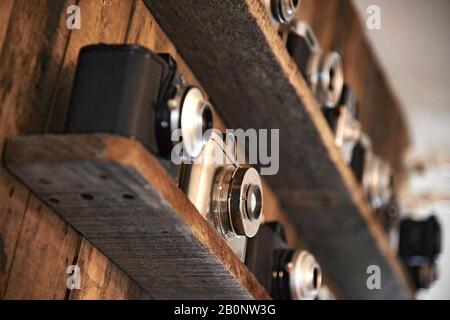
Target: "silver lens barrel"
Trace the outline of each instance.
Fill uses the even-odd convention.
[[[340,150],[343,157],[347,164],[351,164],[354,148],[360,139],[362,131],[361,130],[361,126],[358,120],[355,119],[346,105],[340,107],[339,116],[336,127],[334,132],[336,145]]]
[[[316,51],[311,56],[308,62],[306,72],[307,78],[312,90],[316,97],[320,106],[324,106],[328,108],[333,108],[338,104],[343,90],[344,80],[342,61],[340,55],[335,52],[329,52],[325,53],[321,51]]]
[[[365,191],[373,208],[376,209],[380,208],[388,204],[391,198],[393,191],[393,176],[392,171],[388,163],[379,157],[370,152],[366,156],[367,158],[365,162],[362,185]]]
[[[321,286],[322,278],[321,269],[314,256],[306,250],[283,249],[275,252],[275,264],[273,269],[271,294],[276,299],[287,300],[311,300],[316,298]]]
[[[263,0],[267,11],[271,18],[272,23],[276,26],[282,24],[289,24],[295,16],[300,6],[300,0]]]
[[[226,237],[251,237],[255,236],[262,222],[263,198],[261,178],[255,168],[247,167],[243,167],[225,166],[217,176],[215,184],[215,194],[214,198],[215,202],[213,205],[215,213],[214,216],[216,228]]]
[[[294,254],[288,267],[290,275],[289,285],[290,284],[291,295],[294,300],[310,300],[316,297],[322,281],[321,269],[314,256],[309,252],[305,250],[297,250]]]
[[[180,120],[180,125],[184,150],[189,157],[194,158],[199,156],[204,146],[210,138],[204,135],[209,132],[213,124],[213,109],[199,88],[195,87],[188,87],[181,102],[180,111],[174,111],[175,115],[181,111]],[[171,125],[172,123],[172,116],[171,118]]]
[[[263,203],[262,184],[259,174],[256,169],[249,167],[240,167],[235,170],[232,177],[230,195],[228,203],[228,211],[232,229],[237,236],[243,236],[252,237],[256,235],[261,223]]]

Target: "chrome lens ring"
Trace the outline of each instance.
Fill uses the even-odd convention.
[[[271,18],[272,23],[276,26],[280,24],[287,24],[291,22],[298,10],[300,6],[301,0],[264,0],[264,4]]]
[[[180,120],[183,145],[184,150],[189,157],[193,158],[197,158],[210,137],[203,135],[211,130],[207,130],[212,128],[213,110],[212,106],[208,102],[200,89],[196,87],[187,87],[181,106],[181,122]]]
[[[353,151],[356,145],[360,139],[361,131],[361,127],[359,121],[354,118],[346,105],[341,105],[338,110],[339,114],[336,126],[334,131],[335,137],[336,146],[340,149],[342,155],[346,163],[350,164],[352,159]]]
[[[229,197],[231,185],[233,174],[236,168],[234,165],[227,165],[220,169],[219,173],[215,177],[213,200],[211,204],[212,205],[211,209],[212,213],[210,217],[217,231],[226,238],[232,237],[236,235],[234,231],[230,220],[229,207]]]
[[[262,219],[263,202],[262,185],[259,174],[255,168],[241,167],[235,170],[232,177],[230,194],[228,206],[229,216],[232,228],[234,232],[237,236],[244,236],[251,237],[255,236],[260,226]]]
[[[322,278],[321,269],[314,256],[306,250],[297,250],[294,254],[291,261],[288,266],[289,274],[290,272],[289,282],[291,295],[294,300],[310,300],[316,297],[321,285]]]
[[[262,212],[262,192],[259,186],[255,184],[253,184],[248,187],[246,192],[245,209],[246,214],[250,220],[258,220]]]
[[[382,159],[377,157],[376,170],[374,174],[373,191],[374,195],[373,197],[374,207],[382,207],[388,203],[392,195],[393,180],[392,173],[391,169],[388,163]]]
[[[338,104],[341,97],[344,84],[344,77],[341,56],[335,52],[330,52],[323,54],[318,70],[317,97],[321,105],[330,108],[334,108]]]
[[[368,154],[368,158],[365,166],[363,180],[363,185],[371,204],[374,209],[380,208],[388,204],[393,192],[393,175],[389,164],[379,157],[372,153]]]
[[[272,3],[276,3],[274,4],[278,7],[277,10],[277,15],[280,22],[286,24],[290,22],[294,17],[296,13],[300,6],[300,0],[272,0]]]

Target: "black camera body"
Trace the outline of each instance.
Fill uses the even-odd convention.
[[[321,284],[321,270],[313,255],[306,250],[293,249],[287,245],[282,225],[274,222],[261,225],[258,233],[255,237],[248,240],[245,261],[246,264],[260,282],[270,293],[273,299],[280,300],[292,300],[313,299],[316,297]]]
[[[143,47],[136,45],[111,45],[99,44],[81,48],[70,103],[70,107],[66,127],[67,133],[110,133],[135,138],[154,154],[169,160],[173,146],[182,140],[172,141],[171,137],[174,130],[179,129],[183,130],[183,126],[194,126],[199,143],[193,148],[188,149],[188,155],[194,157],[198,155],[204,142],[201,138],[203,131],[212,127],[212,108],[198,88],[186,85],[177,68],[176,62],[167,54],[156,54]],[[183,122],[184,113],[189,121]],[[183,142],[189,141],[190,137],[184,137]]]
[[[326,52],[322,50],[318,41],[309,25],[305,22],[299,21],[289,29],[283,37],[285,39],[287,48],[315,96],[320,107],[329,108],[334,108],[338,103],[342,92],[344,80],[341,56],[336,52]]]
[[[405,219],[400,222],[399,235],[399,246],[398,251],[401,259],[407,268],[415,286],[417,289],[428,288],[437,278],[437,263],[438,257],[441,251],[441,227],[439,222],[435,216],[429,216],[426,220],[418,221],[410,219]]]

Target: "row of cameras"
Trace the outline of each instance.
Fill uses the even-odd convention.
[[[361,130],[361,125],[357,119],[358,103],[355,93],[349,86],[344,84],[344,77],[341,56],[336,52],[327,52],[322,49],[313,31],[306,22],[294,20],[300,5],[300,1],[292,0],[265,0],[264,3],[274,26],[280,34],[288,50],[311,89],[335,137],[335,142],[340,151],[345,162],[351,166],[362,186],[373,208],[377,209],[386,205],[390,200],[392,193],[392,171],[388,163],[373,152],[370,137]]]
[[[238,161],[239,146],[231,147],[229,141],[236,141],[232,135],[221,136],[210,130],[213,126],[213,108],[199,87],[187,84],[170,55],[152,53],[148,49],[135,45],[110,45],[98,44],[82,48],[79,56],[66,127],[66,133],[111,133],[135,138],[160,159],[170,170],[174,168],[170,163],[172,149],[181,142],[186,156],[192,159],[202,157],[203,161],[182,163],[176,170],[178,184],[203,217],[210,223],[275,298],[280,299],[315,299],[321,284],[321,269],[313,255],[303,248],[290,248],[286,243],[282,227],[277,224],[263,223],[263,196],[261,179],[257,169]],[[335,53],[322,53],[311,30],[301,23],[285,36],[288,48],[317,98],[336,136],[336,142],[345,160],[354,168],[362,183],[374,208],[378,208],[385,204],[391,193],[390,169],[383,160],[373,154],[368,137],[361,132],[359,124],[355,117],[356,99],[351,89],[343,85],[342,69],[339,55]],[[272,0],[285,6],[271,6],[284,23],[289,23],[289,17],[279,8],[285,8],[286,3],[293,5],[299,2]],[[218,164],[212,159],[220,149],[228,161]],[[172,141],[172,133],[176,130],[181,130],[181,138],[177,141]]]
[[[261,179],[257,168],[239,162],[241,150],[232,134],[222,135],[210,130],[213,126],[213,108],[201,90],[197,86],[188,85],[180,73],[174,60],[168,54],[156,54],[143,47],[134,45],[108,45],[100,44],[84,47],[80,51],[65,131],[69,133],[111,133],[136,139],[157,156],[177,181],[179,186],[202,215],[226,241],[231,248],[267,288],[274,298],[291,299],[311,299],[316,297],[321,283],[320,268],[313,255],[306,250],[290,248],[286,243],[281,226],[276,227],[263,221],[263,196]],[[202,161],[185,161],[178,167],[170,161],[172,152],[178,143],[182,143],[186,160],[202,157]],[[181,139],[172,142],[172,133],[176,130],[181,130]],[[219,150],[227,160],[216,163],[215,158]]]
[[[398,222],[398,215],[399,207],[395,200],[393,189],[393,176],[391,168],[387,162],[373,152],[370,137],[361,130],[361,125],[357,119],[358,105],[356,96],[352,89],[344,83],[344,78],[341,57],[337,52],[326,52],[322,50],[318,41],[310,27],[306,22],[294,20],[300,5],[300,0],[262,0],[274,27],[278,31],[288,50],[315,96],[330,127],[334,133],[336,145],[339,149],[345,162],[350,165],[356,177],[363,187],[370,204],[386,227],[386,231],[390,232],[393,225],[398,225],[398,254],[409,272],[412,282],[416,289],[428,288],[437,278],[437,260],[441,250],[441,230],[439,222],[433,214],[424,220],[404,219]]]

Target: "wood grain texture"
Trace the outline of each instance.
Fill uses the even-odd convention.
[[[149,154],[139,143],[127,139],[105,135],[74,135],[54,136],[50,135],[13,138],[8,142],[5,152],[5,161],[8,168],[77,230],[154,297],[162,299],[174,298],[197,299],[231,299],[268,298],[266,291],[178,188],[156,159]]]
[[[81,271],[81,289],[74,289],[69,292],[69,299],[74,300],[121,300],[125,299],[130,300],[147,300],[152,298],[145,290],[138,286],[135,282],[130,280],[129,276],[127,275],[117,267],[113,263],[88,241],[83,239],[76,262]]]
[[[9,0],[1,3],[2,14],[7,18],[0,21],[0,48],[5,38],[0,63],[0,147],[2,147],[6,136],[28,133],[44,133],[52,126],[61,128],[63,120],[51,121],[53,114],[64,114],[72,84],[71,79],[74,69],[73,62],[81,45],[103,41],[120,42],[124,40],[134,2],[130,1],[53,1],[15,1],[13,5]],[[67,242],[61,249],[58,255],[45,255],[46,263],[43,268],[27,268],[42,259],[42,248],[52,247],[57,242],[63,243],[67,226],[65,222],[54,218],[49,214],[40,214],[38,226],[34,216],[36,211],[27,209],[43,206],[42,202],[35,197],[30,197],[29,192],[13,177],[0,167],[0,230],[2,254],[0,256],[0,298],[5,296],[9,299],[26,298],[40,299],[49,298],[67,298],[68,294],[65,284],[61,282],[62,276],[52,278],[47,271],[65,272],[63,265],[69,260],[80,257],[82,265],[86,267],[88,279],[97,284],[104,284],[105,288],[91,289],[71,294],[70,298],[110,299],[121,298],[139,298],[149,296],[114,265],[106,260],[95,248],[90,247],[75,233],[76,241]],[[66,28],[66,7],[72,4],[79,4],[82,10],[82,29],[74,31],[74,38],[71,31]],[[26,230],[42,230],[53,234],[55,238],[49,238],[40,233],[35,235]],[[89,273],[98,263],[98,270],[104,268],[103,272]],[[38,287],[42,290],[25,291],[27,287]],[[86,261],[86,257],[91,257],[90,264]],[[70,265],[79,261],[70,261]]]
[[[21,228],[23,219],[29,198],[29,190],[7,172],[5,168],[0,168],[0,255],[0,300],[4,298],[6,291],[9,275],[10,277],[11,266],[14,259],[17,242]]]
[[[129,28],[130,19],[134,8],[134,1],[130,0],[124,1],[102,1],[80,0],[78,4],[82,14],[81,29],[73,31],[67,46],[63,64],[57,83],[51,112],[48,117],[46,131],[59,132],[63,129],[66,117],[79,50],[86,45],[98,43],[122,43]],[[69,299],[136,299],[149,298],[150,296],[116,266],[86,240],[80,236],[80,243],[74,263],[81,267],[81,274],[83,278],[81,290],[72,290],[69,295]]]
[[[411,293],[406,277],[380,226],[376,223],[364,197],[351,172],[341,158],[335,146],[333,137],[311,93],[277,34],[273,29],[261,3],[257,0],[239,1],[210,1],[206,4],[195,1],[188,1],[182,6],[176,0],[146,1],[152,13],[162,28],[174,43],[184,59],[196,72],[197,77],[211,97],[213,102],[228,126],[240,128],[280,129],[280,169],[277,175],[265,177],[280,198],[281,206],[295,221],[313,250],[347,298],[410,298]],[[371,291],[366,288],[366,267],[374,263],[379,265],[388,286],[381,290]],[[299,194],[307,195],[316,203],[313,214],[308,213],[295,196]]]
[[[8,1],[2,1],[1,8],[2,12],[0,50],[0,148],[2,150],[6,136],[44,131],[48,111],[51,104],[52,85],[56,80],[61,63],[68,32],[67,28],[61,28],[63,6],[71,1],[25,1],[17,0],[12,3]],[[25,288],[20,286],[26,282],[29,287],[38,286],[37,281],[42,289],[58,289],[44,282],[39,272],[46,274],[47,270],[36,268],[30,269],[30,273],[24,274],[24,269],[13,270],[12,266],[20,268],[27,263],[36,263],[42,253],[37,251],[32,254],[17,244],[24,243],[22,237],[34,236],[24,231],[25,220],[34,223],[27,216],[33,215],[33,210],[28,208],[36,208],[35,198],[31,197],[26,189],[0,167],[0,202],[0,234],[4,243],[2,260],[4,268],[0,269],[0,297],[14,298],[26,296]],[[35,289],[34,294],[39,293],[44,297],[64,297],[65,288],[58,292],[47,292]],[[55,255],[53,263],[58,264],[66,257]],[[40,241],[49,239],[38,235],[35,240]],[[13,293],[14,287],[18,289],[16,297]],[[48,226],[54,227],[53,221],[49,221]],[[43,215],[42,224],[48,215]],[[43,246],[37,245],[33,248],[42,248]],[[34,293],[28,293],[30,298]],[[9,16],[5,16],[9,10]]]
[[[13,261],[4,299],[64,299],[67,290],[66,283],[68,276],[65,269],[73,263],[75,251],[79,237],[74,230],[70,227],[58,216],[36,199],[30,199],[30,204],[27,208],[23,225],[16,249],[16,253]]]
[[[8,28],[9,20],[13,6],[14,0],[4,0],[0,2],[0,53],[1,55],[1,51],[6,33],[6,32]]]

